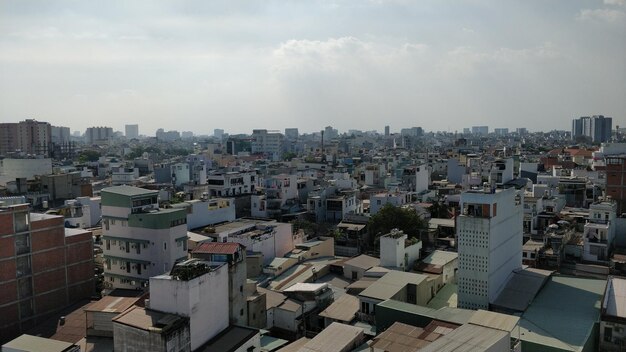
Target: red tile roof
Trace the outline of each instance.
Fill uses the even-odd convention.
[[[232,254],[236,253],[240,245],[239,243],[229,242],[206,242],[201,244],[192,252],[195,253],[222,254]]]

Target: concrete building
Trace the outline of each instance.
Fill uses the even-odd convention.
[[[75,228],[91,228],[96,226],[101,220],[101,197],[86,197],[80,197],[70,200],[66,200],[59,214],[65,216],[65,224]]]
[[[363,254],[356,257],[350,259],[344,262],[343,270],[343,274],[345,278],[349,279],[354,281],[359,280],[363,277],[366,271],[372,268],[380,265],[380,259]]]
[[[132,289],[142,289],[147,287],[149,278],[169,271],[177,261],[187,258],[187,240],[186,211],[182,209],[159,209],[157,196],[159,192],[128,186],[118,186],[103,189],[101,193],[102,215],[102,228],[103,252],[105,260],[105,289],[121,288]]]
[[[513,188],[498,190],[494,192],[490,189],[479,191],[469,191],[462,194],[460,202],[461,214],[457,219],[457,231],[459,262],[459,267],[457,276],[458,286],[458,304],[459,308],[476,309],[488,309],[506,283],[512,272],[521,267],[522,261],[523,226],[523,195]]]
[[[189,319],[190,333],[190,342],[191,350],[195,350],[227,328],[229,324],[229,306],[228,289],[229,283],[228,264],[224,263],[214,264],[196,259],[190,259],[176,265],[169,274],[161,275],[150,278],[150,300],[149,305],[150,309],[181,316]]]
[[[612,118],[601,115],[595,115],[590,117],[589,116],[581,117],[572,121],[572,131],[571,136],[573,140],[581,136],[588,137],[593,143],[600,143],[609,141],[612,135]]]
[[[283,140],[284,138],[282,134],[277,132],[273,132],[263,129],[255,129],[252,134],[251,151],[252,154],[264,154],[269,160],[277,161],[281,158],[283,150]]]
[[[456,283],[456,273],[458,269],[458,253],[438,250],[435,250],[418,264],[416,269],[420,272],[438,275],[442,275],[442,284]]]
[[[294,141],[298,140],[299,134],[298,128],[285,128],[285,138],[289,140]]]
[[[40,175],[47,175],[52,173],[52,159],[47,158],[35,159],[26,159],[7,158],[0,160],[0,184],[5,184],[10,181],[14,181],[18,178],[24,178],[31,180]]]
[[[420,253],[422,246],[422,242],[414,239],[409,240],[407,235],[400,230],[394,229],[390,233],[380,237],[380,266],[388,268],[393,268],[399,270],[407,271],[411,269],[416,260],[420,259]]]
[[[178,315],[165,313],[142,307],[134,306],[123,313],[117,316],[112,320],[113,330],[113,343],[114,351],[126,352],[139,351],[144,351],[167,352],[173,351],[182,352],[191,352],[189,319]]]
[[[489,130],[488,126],[472,126],[471,129],[471,133],[474,135],[480,135],[484,136],[488,135],[489,131]]]
[[[250,194],[254,192],[257,187],[258,178],[255,171],[233,171],[229,172],[214,172],[207,175],[207,181],[209,196],[214,197],[223,197]]]
[[[231,198],[216,198],[210,199],[204,198],[197,200],[197,199],[174,204],[173,208],[185,209],[187,214],[187,228],[190,230],[197,229],[219,223],[230,222],[236,220],[235,209],[235,201]]]
[[[626,156],[620,156],[612,155],[606,157],[605,161],[606,163],[606,194],[617,202],[617,214],[623,214],[626,210]]]
[[[600,331],[599,346],[601,351],[614,352],[623,351],[626,345],[626,279],[612,276],[608,278],[607,284],[602,301],[601,312]]]
[[[245,246],[248,251],[262,253],[263,257],[263,265],[267,265],[276,257],[282,257],[286,254],[294,249],[297,242],[292,232],[292,224],[288,223],[280,223],[275,221],[244,219],[238,219],[238,220],[216,226],[214,233],[206,233],[206,235],[211,237],[218,242],[232,242],[239,243]]]
[[[228,266],[228,287],[229,309],[229,320],[231,324],[248,326],[247,298],[245,287],[247,278],[246,261],[246,249],[242,244],[230,242],[225,243],[213,242],[209,243],[202,243],[191,253],[192,257],[204,260],[213,263],[226,263]]]
[[[378,213],[385,205],[389,204],[393,206],[397,207],[401,206],[410,202],[410,194],[406,192],[383,192],[383,193],[370,194],[370,215],[374,215]]]
[[[63,127],[51,126],[51,142],[58,145],[64,144],[68,144],[70,141],[70,128],[68,127]]]
[[[113,137],[113,129],[110,127],[90,127],[86,129],[84,138],[86,145],[101,144],[108,144],[110,139]]]
[[[180,140],[180,134],[178,131],[172,130],[168,131],[164,131],[164,129],[160,128],[155,132],[156,139],[160,141],[171,142],[175,141]]]
[[[30,213],[27,204],[0,207],[0,317],[0,341],[6,341],[17,336],[20,332],[43,322],[51,314],[81,299],[89,297],[94,294],[95,288],[93,277],[94,273],[92,232],[78,229],[65,229],[64,218],[60,216]]]
[[[139,137],[139,125],[137,124],[129,124],[125,125],[125,135],[126,139],[130,140],[131,139],[138,139]]]
[[[75,172],[63,173],[58,173],[40,176],[40,193],[49,194],[49,200],[61,200],[72,199],[76,197],[92,196],[92,185],[88,180],[84,180],[80,171],[73,171]]]
[[[9,153],[18,151],[25,154],[48,156],[52,142],[51,135],[51,125],[46,122],[42,122],[32,119],[28,119],[17,123],[4,123],[0,124],[0,155],[6,155]]]
[[[585,223],[583,233],[583,251],[582,256],[583,260],[596,262],[607,263],[612,253],[611,252],[614,246],[615,238],[617,204],[612,201],[602,201],[591,204],[589,208],[589,214],[588,221]]]

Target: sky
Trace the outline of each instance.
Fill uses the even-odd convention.
[[[382,130],[389,124],[393,133],[405,127],[420,126],[429,131],[462,131],[464,126],[487,125],[492,129],[525,127],[532,131],[559,129],[570,130],[572,118],[600,114],[614,118],[613,125],[626,126],[626,0],[442,0],[266,1],[246,0],[104,1],[0,0],[0,122],[16,122],[30,117],[83,132],[89,126],[108,126],[123,132],[125,124],[139,124],[140,134],[153,135],[158,128],[208,134],[218,127],[229,133],[250,133],[254,127],[278,130],[295,126],[302,132],[318,131],[329,125],[339,129]]]

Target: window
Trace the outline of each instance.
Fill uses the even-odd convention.
[[[106,242],[106,249],[108,250],[112,249],[110,248],[111,246],[111,241],[107,239]]]
[[[167,242],[163,242],[163,250],[166,251],[167,251]]]
[[[242,309],[240,309],[240,316],[243,316],[244,310]]]

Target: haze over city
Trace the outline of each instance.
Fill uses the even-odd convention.
[[[139,123],[141,134],[152,135],[157,128],[187,130],[208,135],[217,127],[232,133],[248,133],[254,128],[280,129],[297,126],[301,132],[317,131],[329,124],[343,131],[351,128],[381,130],[383,125],[391,125],[392,131],[411,126],[421,126],[426,130],[461,131],[464,126],[483,125],[534,130],[569,129],[573,117],[600,114],[614,117],[613,126],[623,126],[626,109],[626,2],[622,0],[586,1],[390,1],[287,1],[133,1],[89,2],[65,1],[1,1],[0,13],[0,123],[33,118],[83,131],[90,126],[104,124],[121,131],[126,123]]]

